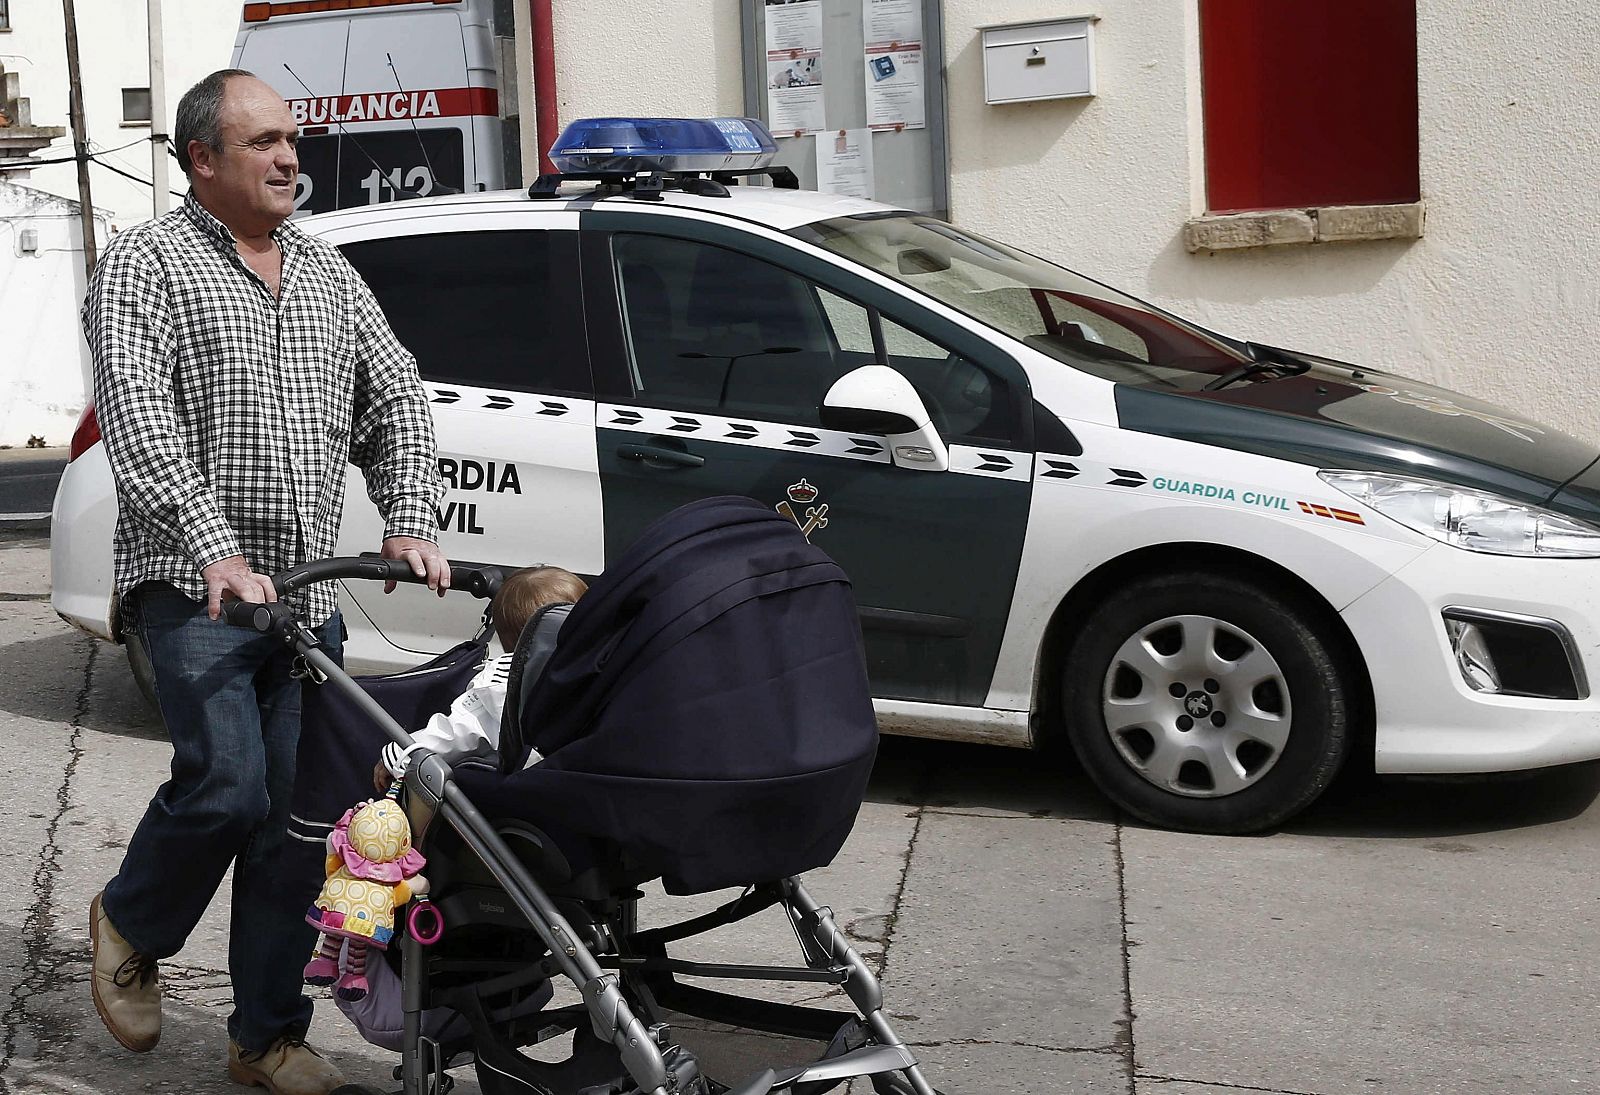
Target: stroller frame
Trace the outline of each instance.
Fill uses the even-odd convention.
[[[547,1025],[528,1045],[575,1029],[586,1017],[597,1039],[614,1047],[634,1086],[585,1087],[585,1095],[609,1091],[624,1095],[766,1095],[771,1092],[817,1095],[850,1078],[869,1077],[878,1095],[937,1095],[884,1014],[881,983],[835,922],[831,909],[814,900],[797,876],[755,884],[714,911],[669,926],[637,932],[637,890],[620,895],[615,916],[575,928],[551,895],[453,779],[450,765],[429,750],[417,749],[401,782],[408,813],[445,821],[484,865],[548,951],[536,967],[541,976],[564,975],[580,991],[582,1006],[538,1013]],[[812,1064],[764,1070],[731,1090],[702,1075],[694,1055],[673,1042],[666,1022],[645,1022],[658,1007],[751,1030],[831,1042],[828,1054]],[[741,920],[775,906],[783,906],[805,959],[805,967],[736,965],[684,961],[667,956],[666,945]],[[276,637],[300,657],[319,684],[336,689],[404,748],[413,745],[411,736],[321,648],[315,633],[279,603],[230,602],[224,609],[228,622]],[[401,940],[404,1031],[399,1095],[444,1095],[450,1086],[440,1045],[420,1033],[428,970],[423,946],[407,932]],[[675,974],[712,978],[839,984],[859,1014],[742,998],[676,982]],[[308,562],[272,578],[279,597],[316,582],[341,578],[421,583],[406,562],[366,555]],[[504,574],[496,567],[451,561],[452,588],[488,601],[498,589]],[[642,1018],[625,988],[647,1013]]]

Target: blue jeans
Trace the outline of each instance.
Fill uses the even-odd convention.
[[[102,905],[107,916],[135,950],[162,959],[177,954],[202,917],[231,863],[234,867],[228,956],[235,1006],[228,1020],[229,1035],[245,1050],[263,1051],[281,1036],[304,1037],[313,1006],[302,990],[301,972],[317,934],[304,918],[321,882],[319,867],[306,868],[306,857],[285,852],[300,723],[302,682],[290,674],[295,655],[278,639],[208,618],[205,608],[166,583],[147,582],[132,591],[129,619],[150,657],[158,702],[174,748],[170,779],[158,789],[131,839],[117,875],[106,887]],[[324,649],[338,662],[342,656],[342,624],[337,614],[316,630]]]

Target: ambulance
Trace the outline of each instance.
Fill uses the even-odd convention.
[[[285,97],[300,128],[296,216],[411,198],[496,190],[521,180],[519,119],[503,107],[515,98],[516,80],[512,0],[279,0],[244,4],[232,65],[253,72]]]
[[[1065,745],[1119,807],[1161,826],[1235,833],[1277,826],[1311,803],[1352,759],[1386,774],[1467,774],[1529,769],[1600,759],[1600,447],[1468,396],[1419,381],[1209,330],[1009,244],[903,208],[797,190],[758,121],[611,119],[573,123],[550,154],[563,173],[529,189],[365,205],[307,219],[303,227],[343,250],[417,359],[439,440],[439,542],[450,558],[513,566],[547,562],[595,575],[658,516],[694,498],[739,493],[774,507],[851,575],[880,725],[884,731],[1018,746]],[[75,436],[54,511],[52,604],[66,620],[102,637],[116,638],[110,550],[117,503],[91,408]],[[352,661],[392,668],[417,664],[474,630],[477,605],[404,586],[387,598],[372,582],[340,589]],[[375,550],[383,528],[352,467],[339,553]]]

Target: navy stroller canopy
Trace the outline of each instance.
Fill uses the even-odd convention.
[[[689,893],[785,877],[830,863],[853,826],[875,755],[877,735],[856,610],[846,575],[824,552],[808,543],[792,522],[750,498],[722,497],[693,502],[658,519],[595,582],[560,625],[558,642],[535,681],[511,689],[502,725],[500,772],[457,770],[464,790],[491,816],[514,818],[615,846],[630,864],[662,877],[669,892]],[[544,755],[541,764],[523,770],[530,746]],[[541,653],[539,643],[522,642],[518,657]]]

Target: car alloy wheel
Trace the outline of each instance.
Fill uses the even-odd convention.
[[[1128,766],[1155,786],[1176,794],[1203,798],[1236,794],[1265,777],[1280,757],[1293,727],[1288,685],[1277,661],[1255,636],[1210,615],[1183,615],[1160,619],[1131,635],[1114,654],[1104,681],[1102,709],[1109,738]]]

